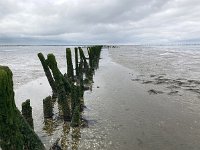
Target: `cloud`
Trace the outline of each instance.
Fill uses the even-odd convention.
[[[51,44],[68,44],[113,43],[135,44],[136,43],[151,43],[185,41],[197,40],[200,39],[200,17],[199,13],[200,5],[200,0],[122,0],[71,0],[45,0],[41,1],[35,0],[8,0],[6,1],[0,0],[0,44],[24,44],[28,43]]]

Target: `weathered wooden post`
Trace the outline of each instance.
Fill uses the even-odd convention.
[[[16,107],[14,99],[13,83],[12,78],[12,74],[11,70],[7,67],[3,66],[0,66],[0,147],[4,150],[21,150],[25,149],[32,150],[44,150],[45,148],[41,141],[25,120]]]
[[[32,115],[32,107],[30,105],[30,99],[27,99],[26,101],[22,103],[22,114],[24,118],[27,122],[32,128],[33,130],[34,128],[34,127]]]
[[[52,118],[53,114],[53,111],[52,100],[51,96],[49,96],[44,99],[43,100],[43,106],[44,118]]]
[[[82,60],[79,64],[79,77],[78,78],[81,92],[80,90],[80,93],[81,97],[83,97],[84,93],[84,89],[83,78],[83,63]]]
[[[87,78],[91,81],[93,81],[94,68],[93,65],[93,54],[91,48],[92,47],[88,47],[87,49],[89,58],[89,66],[90,66],[87,73]]]
[[[63,117],[65,121],[70,121],[71,119],[71,114],[69,105],[66,94],[64,83],[63,80],[64,82],[64,77],[61,73],[57,66],[57,63],[54,55],[52,54],[48,54],[47,58],[48,64],[50,68],[52,71],[55,81],[56,87],[57,87],[58,97],[58,102],[62,107]]]
[[[99,61],[101,52],[102,46],[99,45],[91,47],[93,54],[93,58],[94,56],[93,61],[94,59],[94,63],[93,66],[94,64],[94,69],[97,69],[99,66]]]
[[[93,78],[94,70],[98,68],[99,64],[99,61],[101,52],[102,46],[91,46],[93,47],[88,47],[87,49],[89,57],[89,65],[90,67],[88,72],[88,76],[89,80],[93,80]]]
[[[90,68],[94,69],[93,68],[93,55],[91,47],[88,47],[87,49],[89,58],[89,62]]]
[[[12,79],[12,73],[8,67],[6,67],[0,66],[0,130],[1,148],[4,149],[9,150],[9,148],[14,149],[14,148],[19,149],[23,149],[24,142],[23,141],[23,136],[20,131],[19,129],[18,120],[16,114],[16,108],[14,100],[13,82]]]
[[[63,81],[65,90],[67,95],[69,95],[69,94],[71,91],[71,84],[73,83],[68,77],[66,73],[63,75],[61,73],[62,81]]]
[[[76,77],[80,76],[79,75],[78,61],[78,48],[75,48],[75,63],[76,69],[75,67],[76,71]]]
[[[87,72],[88,68],[89,70],[89,65],[88,64],[85,56],[83,51],[81,47],[78,47],[80,56],[81,61],[80,59],[81,62],[82,60],[84,67],[84,72]]]
[[[76,86],[72,84],[71,87],[71,108],[72,114],[74,110],[76,105]]]
[[[78,110],[82,112],[84,108],[84,96],[83,98],[84,92],[84,88],[83,90],[81,86],[76,86],[76,106],[79,106],[80,109]]]
[[[78,106],[76,106],[73,113],[71,124],[72,127],[78,127],[80,124],[80,107]]]
[[[96,69],[97,69],[97,55],[98,47],[97,46],[93,46],[92,48],[91,46],[92,57],[93,55],[92,60],[93,58],[92,62],[93,60],[93,68]]]
[[[53,78],[47,63],[42,53],[38,53],[38,56],[40,60],[43,67],[43,69],[47,78],[52,89],[54,97],[57,93],[57,91],[54,79]]]
[[[66,52],[67,66],[67,74],[69,78],[73,81],[74,81],[74,77],[73,66],[72,62],[71,49],[70,48],[66,48]]]
[[[79,51],[80,57],[81,60],[86,61],[86,58],[83,51],[81,47],[78,47]]]

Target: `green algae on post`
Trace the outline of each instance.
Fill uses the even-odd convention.
[[[4,150],[21,150],[25,149],[32,150],[44,150],[45,148],[38,136],[37,136],[20,113],[15,104],[14,97],[13,85],[12,74],[11,70],[7,67],[3,66],[0,66],[0,140],[0,147]]]
[[[91,46],[93,47],[88,47],[88,51],[89,59],[90,68],[95,69],[97,69],[98,68],[100,56],[101,52],[102,46]]]
[[[72,86],[71,99],[71,103],[72,113],[73,113],[76,106],[78,106],[81,110],[82,108],[81,109],[82,104],[81,106],[82,102],[81,104],[81,99],[83,99],[80,90],[81,92],[80,87],[81,86],[75,85]]]
[[[54,79],[53,78],[47,63],[42,53],[38,53],[38,56],[40,60],[43,67],[43,69],[47,78],[52,89],[54,97],[57,93],[57,91]]]
[[[22,114],[24,118],[27,122],[32,128],[33,130],[34,128],[34,127],[32,115],[32,107],[30,105],[30,99],[27,99],[26,101],[22,103]]]
[[[70,121],[71,119],[71,114],[69,104],[69,100],[67,100],[67,96],[66,96],[67,94],[65,88],[64,83],[63,81],[64,77],[60,71],[57,66],[57,63],[54,55],[52,54],[48,54],[47,58],[48,64],[50,68],[52,71],[55,81],[56,86],[58,91],[58,103],[61,105],[63,114],[63,119],[66,121]]]
[[[23,140],[23,136],[20,131],[18,121],[19,123],[19,121],[16,116],[16,109],[17,109],[15,105],[14,98],[13,84],[12,77],[12,73],[8,67],[0,66],[0,136],[1,142],[0,144],[2,149],[10,150],[9,149],[9,148],[14,149],[14,148],[19,149],[23,149],[24,142]]]
[[[71,53],[71,49],[70,48],[66,48],[66,52],[67,66],[67,74],[69,78],[73,81],[74,81],[74,77],[73,66]]]
[[[80,94],[82,98],[84,94],[84,90],[83,79],[83,66],[82,62],[83,64],[82,60],[79,65],[79,74],[78,78],[79,84],[81,89],[79,90],[81,90],[80,93]]]
[[[51,96],[49,96],[44,99],[43,100],[43,106],[44,118],[52,118],[53,114],[53,111],[52,100]]]
[[[78,47],[80,55],[80,61],[82,61],[84,66],[84,68],[85,70],[83,71],[87,71],[89,67],[85,56],[83,51],[81,47]]]
[[[72,113],[74,111],[76,104],[76,93],[77,95],[76,90],[76,86],[72,84],[71,89],[71,107]]]
[[[79,72],[78,63],[78,48],[75,48],[75,65],[76,69],[75,67],[76,72],[76,76],[79,76]]]
[[[76,106],[73,113],[72,120],[70,125],[73,127],[78,127],[80,124],[80,110],[79,106]]]

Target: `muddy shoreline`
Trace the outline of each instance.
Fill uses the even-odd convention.
[[[199,81],[197,77],[184,78],[184,75],[181,76],[162,73],[163,70],[156,70],[155,67],[152,71],[151,69],[145,68],[151,65],[155,66],[151,62],[147,65],[142,66],[142,62],[149,61],[150,57],[146,59],[142,58],[136,58],[137,61],[138,59],[145,59],[139,62],[132,63],[135,61],[128,59],[128,57],[135,56],[139,57],[141,54],[130,54],[130,56],[125,54],[123,58],[119,54],[123,51],[119,52],[114,49],[109,50],[111,56],[114,61],[126,67],[129,67],[129,74],[128,78],[132,81],[132,84],[136,85],[140,88],[132,90],[136,94],[132,94],[133,98],[137,97],[138,101],[140,101],[140,105],[147,100],[146,105],[148,106],[146,110],[142,106],[142,114],[144,115],[142,118],[141,124],[148,122],[145,127],[140,126],[139,129],[144,129],[142,132],[144,133],[143,138],[138,138],[138,149],[171,149],[175,150],[180,149],[199,149],[200,145],[198,141],[200,137],[200,131],[199,133],[200,124],[199,120],[200,116]],[[127,64],[129,60],[131,61],[130,64]],[[136,53],[140,53],[139,51],[135,51]],[[150,131],[146,130],[149,127]],[[126,51],[126,47],[121,47],[125,49]],[[149,52],[145,52],[146,55]],[[136,68],[140,65],[140,68]],[[174,70],[175,73],[178,70]],[[134,57],[130,59],[135,59]],[[155,58],[156,60],[159,58]],[[141,95],[139,94],[144,93]],[[147,118],[145,117],[150,116]]]

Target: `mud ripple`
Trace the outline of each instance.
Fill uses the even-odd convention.
[[[153,90],[155,89],[150,89],[148,92],[150,95],[161,94],[165,93],[163,91]]]
[[[163,86],[166,88],[172,90],[166,93],[169,95],[177,95],[181,90],[183,91],[187,91],[192,92],[198,94],[200,94],[200,81],[198,80],[191,79],[179,78],[173,79],[166,76],[168,75],[162,74],[157,74],[159,75],[152,74],[148,76],[142,75],[138,75],[137,78],[133,79],[130,80],[135,81],[137,81],[142,83],[143,84],[164,85]],[[152,89],[147,92],[150,94],[161,94],[165,92],[163,92]]]

